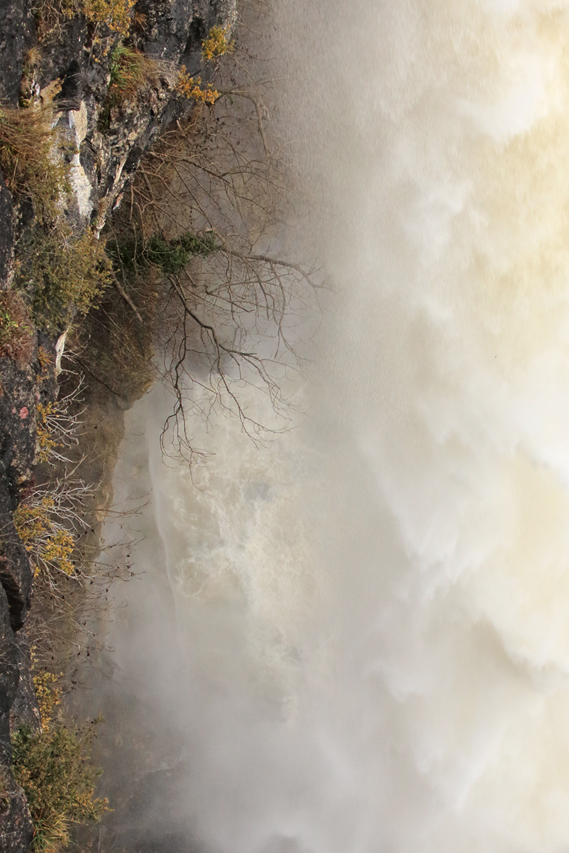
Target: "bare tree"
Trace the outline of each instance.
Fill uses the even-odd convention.
[[[164,356],[162,373],[175,393],[174,408],[164,427],[163,440],[169,432],[175,450],[191,460],[196,448],[192,440],[192,417],[198,416],[209,421],[213,413],[221,411],[239,419],[244,430],[256,441],[288,425],[294,403],[286,388],[291,373],[300,369],[307,356],[319,283],[318,271],[294,259],[290,250],[290,230],[286,221],[290,206],[288,190],[291,178],[282,147],[271,135],[267,102],[271,84],[259,58],[244,57],[237,45],[229,57],[223,57],[224,67],[216,87],[220,94],[213,106],[198,105],[189,121],[171,128],[145,159],[111,240],[124,240],[125,221],[132,225],[129,269],[121,287],[128,291],[127,279],[149,263],[161,267],[163,274],[158,340]],[[270,400],[272,416],[269,423],[244,401],[243,387],[253,386]],[[136,301],[136,291],[131,289],[129,299]],[[119,268],[124,256],[117,252]]]

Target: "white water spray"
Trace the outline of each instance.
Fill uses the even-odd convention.
[[[288,127],[311,206],[311,230],[336,292],[321,338],[320,383],[306,428],[257,451],[231,421],[219,424],[212,440],[216,454],[192,481],[186,469],[163,466],[156,437],[165,409],[158,390],[141,404],[149,413],[147,431],[156,528],[162,539],[148,567],[149,583],[169,584],[175,603],[175,629],[168,637],[182,652],[176,671],[143,673],[162,693],[185,738],[190,774],[180,798],[185,821],[204,849],[218,853],[460,853],[569,851],[569,2],[498,0],[287,1],[278,5]],[[117,655],[127,672],[154,630],[151,612],[143,624],[135,601],[146,594],[139,583],[131,604],[131,632],[116,630]]]

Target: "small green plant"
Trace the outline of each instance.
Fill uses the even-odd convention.
[[[51,112],[47,109],[39,108],[28,108],[18,109],[0,106],[0,166],[9,189],[16,196],[26,198],[32,203],[36,219],[42,223],[55,221],[60,213],[61,201],[70,190],[67,167],[62,158],[57,156],[57,136],[50,123]]]
[[[0,350],[5,343],[5,342],[13,337],[15,331],[19,330],[19,325],[12,317],[9,310],[4,307],[0,307]]]
[[[113,106],[133,99],[143,86],[155,76],[157,68],[156,61],[133,49],[120,42],[114,49],[111,56],[110,69],[110,80],[108,94],[108,99]]]
[[[157,61],[119,42],[112,52],[110,64],[110,80],[106,98],[99,113],[98,128],[104,134],[108,133],[111,125],[111,110],[134,100],[140,91],[157,77],[158,65]]]
[[[110,267],[103,245],[92,232],[88,231],[76,237],[68,226],[61,222],[47,233],[38,232],[21,261],[17,277],[17,286],[29,294],[33,318],[39,327],[51,333],[58,333],[67,326],[76,314],[85,315],[110,281]]]
[[[217,250],[218,246],[212,233],[207,232],[199,236],[188,232],[179,237],[169,240],[159,234],[152,235],[146,243],[135,236],[121,241],[117,240],[109,241],[107,245],[107,251],[118,273],[132,274],[138,269],[153,265],[157,267],[165,274],[178,274],[185,268],[194,255],[208,256]]]
[[[69,833],[71,824],[98,821],[108,809],[108,800],[95,797],[95,786],[101,771],[92,765],[90,758],[98,720],[85,726],[78,728],[60,724],[43,725],[39,732],[34,731],[28,726],[21,726],[12,737],[12,768],[16,781],[25,791],[34,827],[31,849],[40,853],[59,853],[69,841]]]

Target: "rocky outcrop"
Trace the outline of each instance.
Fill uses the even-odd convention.
[[[92,223],[100,231],[109,215],[121,202],[125,188],[132,178],[142,156],[157,138],[164,127],[191,110],[192,103],[177,96],[174,88],[181,64],[194,74],[200,67],[202,40],[214,24],[231,25],[235,18],[236,0],[138,0],[135,15],[140,22],[132,36],[133,45],[152,62],[145,82],[136,97],[111,105],[107,99],[113,50],[119,40],[111,31],[97,43],[91,39],[90,49],[85,49],[90,40],[87,22],[73,21],[58,46],[36,72],[35,88],[43,92],[54,79],[61,79],[62,87],[54,102],[59,114],[58,126],[62,134],[76,150],[72,160],[72,176],[76,206],[75,215],[82,224]]]

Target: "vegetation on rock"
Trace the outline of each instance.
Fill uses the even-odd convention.
[[[84,16],[91,46],[103,41],[92,61],[102,63],[98,105],[88,117],[93,129],[99,109],[99,132],[123,115],[129,120],[154,85],[167,97],[189,98],[212,109],[198,109],[189,122],[180,121],[148,156],[126,204],[100,238],[98,230],[82,230],[68,213],[71,201],[69,155],[52,126],[53,109],[33,106],[35,83],[29,82],[29,108],[0,108],[0,164],[26,225],[18,234],[13,289],[0,295],[0,355],[15,359],[31,349],[38,328],[46,341],[67,332],[67,365],[86,376],[91,400],[112,400],[121,411],[143,394],[160,368],[154,347],[164,356],[163,374],[174,391],[175,410],[167,423],[181,456],[194,457],[190,414],[209,420],[217,410],[238,418],[254,441],[288,421],[282,377],[299,364],[295,347],[302,332],[302,314],[311,272],[269,251],[277,229],[274,202],[283,189],[283,175],[264,134],[265,107],[258,92],[235,88],[225,93],[242,105],[238,120],[225,114],[223,94],[205,79],[221,56],[235,51],[227,27],[214,26],[201,43],[201,74],[162,65],[136,49],[134,0],[50,0],[35,7],[39,36],[46,43],[74,16]],[[38,407],[28,404],[37,433],[38,480],[26,479],[13,522],[35,570],[34,610],[29,623],[43,663],[78,653],[89,655],[89,642],[77,644],[77,630],[88,636],[93,612],[104,605],[109,579],[93,564],[96,547],[83,546],[85,534],[96,536],[97,521],[91,494],[77,473],[84,461],[73,439],[81,407],[76,398],[57,399],[54,356],[34,341]],[[14,776],[26,792],[35,827],[33,850],[55,853],[66,845],[72,823],[99,819],[108,805],[94,794],[98,772],[88,759],[96,727],[68,725],[58,711],[60,695],[55,676],[45,669],[33,677],[42,717],[40,730],[21,725],[12,735]],[[276,416],[267,426],[240,397],[246,384],[269,396]],[[110,205],[96,222],[101,226],[116,197],[109,191],[101,200]],[[32,81],[38,56],[30,55],[26,73]],[[61,385],[76,381],[64,372]],[[130,152],[121,151],[121,171]],[[111,149],[116,139],[104,137]]]
[[[95,787],[101,772],[91,761],[91,749],[100,717],[82,726],[66,724],[61,718],[61,689],[58,685],[59,676],[45,669],[37,669],[36,652],[32,649],[31,657],[34,670],[33,682],[40,713],[40,726],[33,729],[30,725],[22,725],[12,735],[12,769],[15,779],[25,792],[34,827],[31,849],[40,853],[59,853],[68,843],[72,824],[99,820],[108,808],[107,800],[95,797]]]
[[[96,26],[104,25],[123,38],[128,37],[132,24],[134,7],[137,0],[38,0],[33,9],[36,20],[39,42],[45,43],[59,34],[66,21],[81,14],[90,23]]]
[[[91,763],[90,756],[97,721],[82,727],[70,726],[58,722],[42,720],[42,729],[36,732],[29,726],[22,726],[12,735],[12,768],[15,779],[25,792],[34,827],[31,849],[40,853],[59,853],[69,842],[71,824],[99,820],[108,808],[107,800],[95,797],[95,787],[101,771]]]
[[[26,362],[30,359],[33,348],[33,325],[26,305],[21,295],[16,290],[8,290],[0,293],[0,356],[8,357],[18,361]]]
[[[166,239],[161,233],[153,234],[146,242],[142,235],[134,234],[122,239],[114,238],[109,240],[107,244],[107,251],[113,262],[118,274],[131,274],[149,265],[157,266],[164,274],[177,274],[187,266],[193,256],[200,255],[205,257],[216,251],[217,245],[214,236],[207,232],[199,236],[188,232],[177,238]]]
[[[155,78],[158,70],[158,65],[157,61],[147,57],[142,53],[124,44],[120,41],[112,52],[110,64],[110,80],[107,98],[108,102],[111,106],[119,105],[134,98],[144,85]]]
[[[38,327],[52,333],[59,333],[66,328],[76,314],[85,315],[110,281],[110,266],[103,246],[94,233],[88,230],[77,237],[64,221],[60,221],[49,231],[39,230],[33,235],[19,264],[16,280],[17,285],[29,295],[33,317]]]
[[[58,136],[51,126],[51,110],[42,107],[14,108],[0,107],[0,166],[8,187],[16,198],[28,200],[32,205],[36,220],[42,224],[54,222],[61,214],[61,205],[63,198],[70,190],[67,166],[58,149]]]

